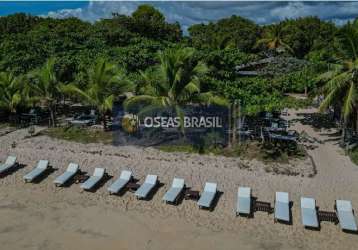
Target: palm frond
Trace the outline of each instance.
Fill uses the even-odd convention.
[[[130,98],[127,99],[123,104],[124,108],[127,112],[134,113],[138,113],[141,108],[145,106],[152,105],[159,103],[158,98],[156,97],[151,96],[147,95],[141,95],[139,96],[134,96]]]
[[[347,121],[353,110],[354,106],[356,102],[357,101],[355,97],[356,97],[356,91],[355,86],[352,80],[350,83],[350,84],[347,96],[345,97],[343,110],[343,114],[345,121]]]
[[[224,98],[217,95],[215,95],[211,92],[203,92],[205,93],[201,93],[196,96],[198,102],[203,103],[201,104],[211,105],[209,104],[213,105],[224,106],[228,106],[229,103],[227,99]]]

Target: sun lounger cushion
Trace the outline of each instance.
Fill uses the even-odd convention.
[[[109,188],[108,186],[108,191],[111,193],[118,193],[130,180],[132,176],[132,172],[130,171],[125,170],[123,171],[122,171],[120,176]]]
[[[247,214],[247,215],[251,213],[251,189],[248,187],[239,187],[238,190],[237,209],[237,213],[242,214]]]
[[[301,197],[301,212],[302,224],[307,227],[311,227],[318,228],[319,226],[315,199],[311,198]]]
[[[16,162],[16,157],[14,156],[8,156],[8,157],[4,164],[0,164],[0,174],[6,171],[14,166],[15,166]]]
[[[93,176],[92,176],[87,180],[80,186],[83,189],[88,190],[93,188],[103,177],[105,173],[105,169],[103,168],[95,168]]]
[[[201,208],[202,207],[210,208],[213,200],[215,197],[217,190],[217,184],[215,183],[208,183],[208,181],[205,185],[204,190],[198,202],[198,204]]]
[[[23,177],[25,181],[30,182],[31,182],[36,178],[45,172],[48,167],[49,162],[46,160],[40,160],[37,165],[31,172],[27,174]]]
[[[54,183],[58,185],[62,185],[66,182],[76,174],[79,168],[78,164],[72,163],[70,163],[66,171],[61,175],[57,177],[54,181]]]
[[[353,211],[352,205],[350,201],[344,200],[337,200],[336,203],[336,208],[337,214],[341,228],[344,230],[354,231],[358,231],[356,222]]]
[[[164,201],[170,202],[174,202],[177,198],[180,193],[181,193],[184,188],[185,184],[184,183],[184,179],[176,178],[174,178],[171,188],[167,191],[163,198]]]
[[[139,198],[145,198],[155,186],[157,183],[157,176],[155,175],[148,175],[145,180],[145,181],[135,193],[135,195]]]
[[[289,206],[289,198],[288,193],[284,192],[276,192],[275,205],[275,212],[274,217],[275,215],[275,219],[288,222],[290,221]]]

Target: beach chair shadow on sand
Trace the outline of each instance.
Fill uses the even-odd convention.
[[[40,160],[35,168],[30,172],[26,174],[23,178],[26,183],[31,182],[35,183],[39,183],[49,176],[51,174],[57,170],[50,166],[48,161],[46,160]]]
[[[206,209],[210,211],[214,211],[215,207],[216,207],[220,198],[223,194],[223,192],[218,191],[217,188],[217,184],[215,183],[206,182],[204,188],[203,192],[201,194],[199,199],[197,203],[200,209]]]
[[[67,168],[65,172],[61,175],[59,176],[53,181],[56,186],[63,186],[67,183],[69,183],[72,178],[79,172],[79,168],[78,164],[72,163],[70,163]]]
[[[95,168],[93,175],[89,177],[86,181],[82,183],[80,187],[84,190],[90,192],[95,192],[100,188],[109,180],[113,177],[109,175],[108,175],[105,170],[104,168]]]
[[[16,167],[17,164],[16,159],[18,159],[14,156],[8,156],[5,162],[6,163],[0,164],[0,175],[4,174],[5,173],[11,169],[12,168]]]
[[[164,184],[160,183],[158,179],[158,176],[154,175],[147,175],[147,176],[144,182],[135,193],[135,197],[136,195],[137,199],[150,200],[154,197],[155,193],[159,190],[160,187],[164,186]]]
[[[182,197],[185,189],[185,183],[184,179],[178,178],[174,178],[172,184],[170,188],[165,194],[162,199],[164,201],[167,203],[171,204],[178,205],[178,204]]]
[[[118,194],[125,189],[126,185],[131,181],[133,180],[133,176],[131,171],[125,170],[124,169],[121,173],[119,178],[110,185],[107,189],[110,195],[111,194]]]
[[[0,178],[3,178],[7,176],[12,174],[22,168],[26,167],[26,165],[22,164],[21,164],[16,161],[18,159],[14,156],[8,156],[8,157],[4,163],[2,164],[0,164]]]

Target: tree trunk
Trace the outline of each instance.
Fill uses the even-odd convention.
[[[103,123],[103,127],[104,131],[107,131],[107,125],[106,114],[103,114],[102,117]]]
[[[50,115],[50,127],[55,127],[56,125],[55,110],[55,109],[54,105],[50,105],[49,107]]]
[[[307,97],[307,91],[308,93],[307,89],[307,85],[306,87],[305,85],[304,92],[305,97]]]

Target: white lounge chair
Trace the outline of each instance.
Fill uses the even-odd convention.
[[[35,168],[30,172],[23,177],[23,178],[25,181],[26,182],[31,182],[36,178],[43,174],[48,168],[49,167],[49,163],[48,160],[40,160]]]
[[[174,203],[177,199],[179,195],[183,190],[185,186],[185,184],[184,179],[178,178],[174,178],[171,188],[166,192],[163,198],[164,201]]]
[[[132,172],[127,170],[123,170],[121,173],[120,177],[114,182],[111,185],[107,190],[108,190],[110,194],[118,193],[120,190],[124,188],[127,183],[131,180],[132,176]]]
[[[238,189],[237,204],[236,215],[242,214],[247,216],[251,214],[251,189],[248,187],[239,187]]]
[[[336,200],[335,204],[337,216],[342,230],[353,231],[351,232],[356,232],[358,231],[353,209],[352,206],[351,202],[347,200]]]
[[[158,181],[158,179],[157,175],[147,175],[147,176],[144,182],[135,193],[135,194],[138,199],[141,198],[146,198],[147,196],[153,188],[157,185]]]
[[[15,166],[16,166],[16,157],[14,156],[8,156],[4,164],[0,164],[0,174],[2,174],[10,169]]]
[[[80,187],[85,190],[89,190],[91,189],[104,177],[105,173],[105,169],[103,168],[95,168],[93,175],[87,180],[83,183],[82,183]]]
[[[72,163],[71,162],[68,166],[66,171],[61,175],[57,177],[54,181],[55,185],[58,186],[64,185],[67,181],[68,181],[78,172],[79,168],[78,164]]]
[[[205,207],[206,208],[210,208],[215,197],[217,192],[217,184],[215,183],[206,182],[203,193],[201,195],[199,200],[198,201],[199,208]]]
[[[284,192],[276,192],[275,201],[274,215],[275,221],[277,221],[290,222],[289,201],[289,197],[288,193]]]
[[[301,214],[302,224],[306,227],[315,228],[319,228],[318,216],[317,214],[316,203],[315,199],[311,198],[301,197]]]

